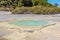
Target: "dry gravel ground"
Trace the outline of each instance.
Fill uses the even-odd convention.
[[[12,19],[17,20],[17,19],[24,20],[28,20],[26,19],[33,20],[43,20],[56,21],[60,21],[60,14],[50,15],[40,15],[28,14],[15,14],[15,15],[10,12],[2,11],[0,11],[0,22],[4,22],[10,20],[14,20]]]

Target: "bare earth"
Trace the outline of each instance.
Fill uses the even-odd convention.
[[[0,37],[2,37],[8,39],[8,40],[60,40],[60,14],[55,14],[55,15],[33,15],[33,14],[26,14],[26,15],[12,15],[12,14],[10,14],[10,11],[9,14],[6,14],[5,12],[2,12],[0,13],[0,34],[1,36]],[[52,21],[56,23],[55,25],[51,25],[46,27],[42,29],[40,29],[40,27],[39,28],[28,28],[28,27],[26,28],[25,27],[19,27],[15,25],[8,24],[8,22],[12,21],[13,20],[14,21],[14,20],[47,20],[47,21]],[[1,13],[3,13],[2,15]],[[28,31],[26,31],[27,29]],[[5,13],[5,14],[4,13]],[[30,30],[30,31],[29,30]]]
[[[5,38],[11,40],[60,40],[60,30],[59,32],[60,28],[60,22],[56,22],[56,25],[49,26],[39,30],[40,29],[36,30],[38,29],[34,30],[33,28],[34,31],[33,32],[29,32],[25,31],[25,32],[22,30],[33,30],[29,28],[28,29],[22,28],[24,29],[19,28],[21,29],[14,28],[16,29],[7,28],[7,30],[11,31],[11,33],[3,36],[3,38]]]

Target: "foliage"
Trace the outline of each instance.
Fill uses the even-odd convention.
[[[31,11],[35,14],[54,14],[58,12],[60,12],[60,8],[56,7],[59,5],[56,3],[55,2],[55,6],[47,2],[47,0],[0,0],[0,10],[6,11],[10,11],[9,10],[13,12],[12,13],[16,14],[14,13],[19,14],[21,14],[25,12],[30,12],[28,11],[32,12]],[[9,8],[10,9],[8,9],[8,8]]]
[[[56,2],[55,4],[56,8],[58,5]]]
[[[33,5],[37,6],[35,5],[41,5],[45,6],[50,5],[48,6],[53,6],[53,5],[48,3],[47,0],[0,0],[0,6],[3,7],[13,7],[14,8],[24,6],[30,7],[28,6],[35,6]]]
[[[21,14],[25,12],[29,12],[33,12],[33,14],[54,14],[60,12],[60,8],[54,7],[48,7],[38,6],[35,6],[31,7],[18,7],[11,12],[15,12],[16,14]],[[16,13],[17,11],[18,13]],[[29,14],[30,13],[28,13],[28,14]]]
[[[16,7],[13,11],[12,9],[12,13],[15,14],[21,14],[25,12],[26,10],[27,12],[27,8],[25,7]]]

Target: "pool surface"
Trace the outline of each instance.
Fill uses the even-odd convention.
[[[12,24],[20,26],[42,26],[48,24],[48,22],[46,21],[41,21],[37,20],[39,21],[27,20],[23,20],[21,21],[11,22],[8,24]]]

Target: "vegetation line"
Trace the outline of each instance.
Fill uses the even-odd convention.
[[[22,14],[27,13],[40,14],[52,14],[59,13],[60,12],[60,8],[57,7],[58,5],[56,2],[55,5],[53,5],[47,2],[49,0],[0,0],[0,11],[9,11],[10,10],[13,14]],[[8,9],[9,7],[9,10]]]

